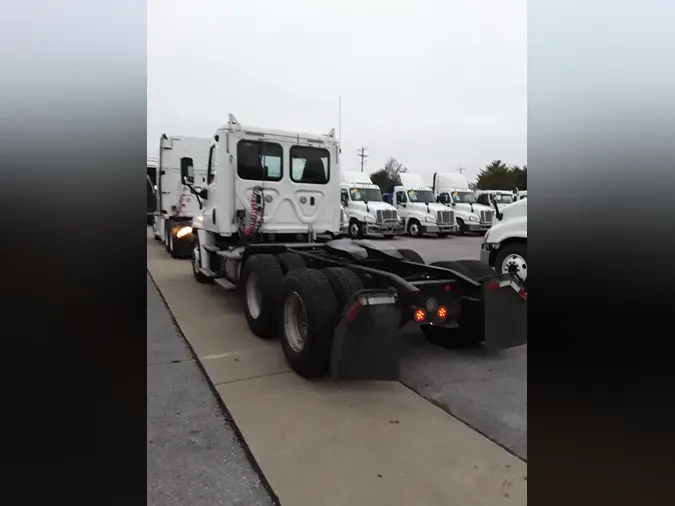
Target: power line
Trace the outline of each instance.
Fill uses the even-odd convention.
[[[361,147],[359,151],[358,150],[358,155],[361,159],[361,172],[363,172],[364,161],[368,156],[366,153],[366,147]]]

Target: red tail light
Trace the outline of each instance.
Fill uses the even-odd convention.
[[[437,309],[436,313],[437,317],[441,320],[445,320],[447,318],[448,312],[447,308],[445,306],[441,306]]]

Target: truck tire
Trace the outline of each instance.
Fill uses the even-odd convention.
[[[409,221],[407,229],[408,233],[413,237],[417,238],[422,236],[423,234],[423,230],[421,225],[419,221],[418,220],[413,218]]]
[[[197,282],[203,284],[209,284],[213,283],[213,279],[206,276],[197,269],[201,264],[201,256],[199,242],[198,237],[196,234],[193,244],[193,249],[191,257],[191,262],[194,276]]]
[[[455,263],[462,265],[472,274],[473,279],[478,280],[488,277],[494,277],[496,273],[489,265],[483,262],[476,260],[460,260]]]
[[[331,267],[320,270],[328,280],[332,288],[335,295],[337,307],[336,318],[336,325],[340,318],[347,304],[354,294],[363,289],[363,283],[354,272],[347,268],[341,267]]]
[[[276,255],[276,259],[277,259],[281,267],[284,274],[286,274],[291,271],[294,270],[305,268],[307,267],[303,258],[299,254],[291,252],[286,252]]]
[[[472,329],[471,325],[475,323],[470,320],[459,322],[459,327],[451,328],[447,328],[431,325],[422,325],[421,329],[428,341],[441,347],[447,349],[455,350],[473,347],[479,344],[484,340],[482,333],[479,329]]]
[[[349,237],[353,239],[358,239],[363,237],[363,226],[357,219],[353,218],[349,222],[348,233]]]
[[[458,218],[457,219],[457,235],[464,236],[466,233],[466,228],[463,220]]]
[[[495,260],[495,269],[498,274],[509,272],[515,273],[522,281],[525,286],[527,286],[527,248],[526,244],[520,243],[512,243],[505,246],[498,251]]]
[[[279,287],[283,284],[284,275],[280,265],[276,258],[270,254],[257,254],[248,258],[243,266],[242,279],[242,285],[244,289],[244,302],[246,319],[250,329],[256,336],[266,339],[275,337],[277,329],[277,320],[278,300]]]
[[[398,249],[398,252],[403,256],[405,260],[416,263],[425,264],[424,259],[416,251],[408,249]]]
[[[283,352],[290,367],[300,376],[308,379],[322,376],[328,373],[330,368],[330,357],[337,312],[336,298],[329,281],[323,273],[315,269],[299,269],[289,273],[283,282],[280,299],[279,335]]]

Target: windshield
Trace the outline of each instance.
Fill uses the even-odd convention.
[[[409,190],[408,194],[410,202],[432,203],[436,202],[432,191],[426,190]]]
[[[451,195],[455,203],[468,203],[472,204],[476,203],[476,198],[474,192],[451,192]]]
[[[380,190],[377,188],[357,188],[353,187],[349,189],[352,201],[363,201],[367,202],[382,201],[382,196]]]

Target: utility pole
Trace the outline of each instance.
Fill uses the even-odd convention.
[[[465,169],[466,168],[460,167],[461,168],[457,169],[460,174],[461,175]]]
[[[361,172],[363,172],[364,161],[368,156],[369,155],[365,154],[366,149],[365,147],[361,147],[358,153],[358,155],[361,159]]]

